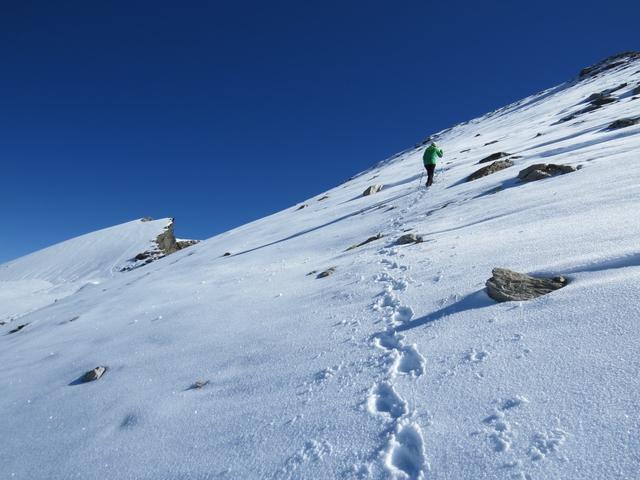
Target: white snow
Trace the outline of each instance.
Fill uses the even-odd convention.
[[[0,321],[6,321],[47,305],[74,293],[82,288],[95,286],[117,274],[137,254],[155,247],[154,240],[173,220],[166,218],[149,222],[137,220],[88,234],[60,243],[7,263],[0,265]]]
[[[640,249],[640,124],[611,132],[605,129],[613,120],[640,115],[640,101],[628,94],[640,81],[640,61],[596,77],[567,83],[438,134],[438,143],[446,152],[431,190],[418,189],[422,148],[411,149],[304,203],[210,239],[138,269],[119,273],[120,267],[167,224],[134,222],[85,236],[0,266],[2,316],[20,318],[0,327],[0,430],[4,439],[0,457],[1,477],[25,479],[241,479],[258,478],[537,479],[635,478],[640,468],[640,355]],[[496,265],[528,273],[564,275],[571,279],[567,287],[529,302],[496,303],[487,296],[483,286]],[[524,185],[515,180],[520,169],[541,161],[583,166],[576,172]],[[499,150],[516,155],[515,166],[470,183],[462,182],[484,157]],[[556,121],[583,106],[586,96],[624,82],[619,101],[561,124]],[[76,384],[83,373],[101,364],[109,368],[99,381]],[[423,244],[394,246],[393,241],[409,230],[424,236]],[[381,192],[363,198],[361,193],[374,182],[386,185]],[[346,251],[379,232],[384,238]],[[334,274],[318,279],[314,273],[331,267]],[[18,324],[29,324],[17,333],[4,335]],[[195,381],[208,382],[201,388],[191,388]],[[65,292],[52,303],[56,288]]]

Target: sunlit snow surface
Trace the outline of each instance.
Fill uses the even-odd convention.
[[[24,479],[237,479],[269,478],[578,479],[636,478],[640,469],[640,125],[609,132],[606,128],[613,120],[640,115],[640,99],[632,99],[631,90],[640,83],[640,61],[597,77],[558,87],[444,132],[437,138],[445,153],[432,189],[419,188],[422,150],[410,150],[305,203],[207,240],[137,270],[121,273],[116,270],[167,224],[134,222],[99,232],[82,249],[53,247],[0,267],[0,320],[17,317],[0,328],[0,477]],[[568,276],[569,286],[533,301],[496,304],[483,289],[496,265],[523,272]],[[539,162],[583,165],[577,172],[523,185],[514,179],[522,168]],[[514,166],[474,182],[463,182],[481,159],[500,150],[515,155]],[[625,82],[619,101],[565,123],[557,120],[584,107],[588,95]],[[99,381],[72,385],[84,372],[101,364],[109,368]],[[425,237],[423,243],[398,247],[391,243],[409,230]],[[380,193],[362,198],[361,193],[374,182],[386,185]],[[334,267],[334,274],[320,280],[312,273]],[[382,239],[345,251],[379,232]],[[17,333],[6,334],[19,324],[29,324]],[[191,388],[195,381],[209,381],[203,388]]]

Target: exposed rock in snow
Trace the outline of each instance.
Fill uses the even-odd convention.
[[[160,234],[156,237],[155,242],[156,248],[146,250],[135,255],[130,264],[122,268],[121,271],[129,271],[140,267],[190,246],[197,244],[200,240],[184,239],[176,239],[174,232],[175,219],[171,218],[169,223]]]
[[[615,98],[611,96],[611,94],[626,87],[628,84],[625,82],[615,87],[609,88],[596,93],[590,95],[586,100],[589,102],[593,102],[598,101],[604,98],[613,98],[615,102]]]
[[[305,204],[301,204],[296,210],[301,210],[307,207],[309,205]]]
[[[470,175],[467,179],[467,181],[472,181],[486,176],[507,168],[513,166],[514,164],[511,160],[508,159],[504,160],[499,160],[494,162],[487,166],[481,168]]]
[[[595,99],[590,102],[592,105],[600,107],[601,106],[618,101],[619,100],[615,97],[611,96],[603,96]]]
[[[98,366],[86,372],[82,377],[82,382],[86,383],[89,382],[95,381],[99,379],[103,376],[107,369],[107,367],[102,366]]]
[[[318,274],[316,278],[320,279],[321,278],[325,278],[331,275],[336,272],[336,267],[331,267]]]
[[[640,117],[633,118],[626,118],[617,120],[612,123],[608,126],[608,130],[614,130],[628,127],[640,124]]]
[[[518,175],[519,179],[526,182],[540,180],[552,177],[558,175],[564,174],[576,171],[575,167],[569,165],[547,164],[534,164],[520,171]]]
[[[380,233],[377,234],[377,235],[369,237],[364,241],[358,244],[353,245],[349,247],[346,251],[353,250],[353,249],[358,248],[372,242],[380,239],[384,236]]]
[[[207,385],[209,384],[209,380],[197,380],[199,381],[195,381],[191,386],[190,389],[201,389]]]
[[[504,152],[496,152],[482,159],[478,162],[480,164],[489,162],[501,159],[502,158],[509,156],[511,154]]]
[[[636,362],[640,331],[638,304],[640,297],[640,223],[635,220],[640,194],[640,127],[610,132],[603,129],[616,119],[640,115],[628,92],[640,81],[640,58],[629,68],[622,66],[579,82],[568,82],[439,134],[438,141],[448,153],[434,189],[417,189],[423,149],[410,149],[336,187],[274,214],[212,237],[188,251],[123,275],[118,271],[140,252],[159,249],[154,243],[171,219],[130,222],[79,237],[0,266],[0,340],[0,430],[5,436],[0,472],[15,479],[226,478],[322,479],[326,478],[413,479],[521,478],[579,480],[586,478],[637,478],[638,466],[637,414],[640,388]],[[560,272],[571,280],[567,288],[530,302],[498,303],[481,290],[497,260],[515,269]],[[466,183],[478,160],[493,151],[481,143],[500,138],[500,149],[524,156],[520,167]],[[513,178],[522,167],[545,163],[589,166],[589,171],[526,187]],[[581,117],[578,121],[557,125],[558,118],[587,106],[586,97],[625,82],[618,100]],[[77,387],[88,365],[108,365],[106,380]],[[408,230],[423,233],[430,246],[394,246]],[[375,174],[386,187],[373,199],[359,198]],[[389,238],[345,253],[345,248],[378,232]],[[332,280],[312,281],[326,266],[334,266]],[[22,332],[4,336],[9,329],[28,323]],[[303,202],[314,215],[294,211]],[[331,201],[315,203],[325,193]]]
[[[11,334],[19,332],[21,330],[29,324],[27,323],[25,324],[21,324],[16,327],[8,332],[8,334]]]
[[[363,196],[368,196],[376,193],[382,190],[383,186],[382,184],[376,184],[371,186],[370,186],[363,192]]]
[[[566,286],[567,281],[564,277],[560,276],[549,278],[538,278],[503,268],[494,268],[492,272],[492,276],[486,283],[487,291],[489,296],[498,302],[515,301],[524,301],[533,299],[551,292]]]
[[[591,66],[582,69],[579,74],[579,78],[582,79],[594,76],[604,72],[624,65],[628,63],[632,60],[640,58],[640,52],[634,51],[629,51],[618,54],[609,57]]]
[[[174,228],[175,222],[172,217],[170,224],[164,229],[166,230],[155,239],[159,249],[165,256],[187,247],[198,243],[198,240],[177,240],[174,233]]]
[[[563,123],[574,119],[584,114],[592,112],[601,108],[606,105],[617,102],[620,99],[610,94],[627,86],[627,82],[616,87],[604,90],[600,92],[590,95],[587,99],[589,105],[560,119],[558,123]]]
[[[414,233],[409,233],[404,235],[403,235],[396,240],[395,244],[398,245],[403,245],[410,244],[419,243],[423,242],[423,237]]]

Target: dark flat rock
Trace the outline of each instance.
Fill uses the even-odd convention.
[[[107,367],[102,366],[98,366],[93,369],[86,372],[81,378],[83,383],[95,381],[99,379],[103,376],[107,369]]]
[[[316,277],[318,279],[329,277],[331,275],[336,272],[336,267],[331,267],[326,270],[318,274]]]
[[[423,242],[423,237],[414,233],[411,233],[403,235],[396,240],[395,244],[398,245],[403,245],[419,243]]]
[[[626,118],[617,120],[610,124],[607,128],[609,130],[614,130],[629,127],[635,125],[640,124],[640,117],[636,117],[634,118]]]
[[[349,247],[346,251],[352,250],[360,247],[372,242],[380,239],[384,237],[383,236],[380,232],[376,235],[368,238],[364,241],[358,244],[353,245]]]
[[[513,166],[514,164],[512,161],[507,159],[508,160],[499,160],[492,163],[491,164],[481,168],[470,175],[467,179],[467,181],[472,181],[486,176],[507,168]]]
[[[538,277],[534,277],[503,268],[494,268],[492,272],[492,277],[486,282],[487,292],[490,297],[499,302],[514,301],[527,301],[541,296],[566,286],[568,282],[564,277],[560,276],[550,278]]]
[[[505,152],[496,152],[482,159],[478,162],[480,164],[498,160],[505,157],[510,156],[510,154]]]
[[[540,180],[553,177],[554,176],[568,173],[576,171],[575,167],[569,165],[553,164],[534,164],[520,171],[518,175],[519,179],[526,182]]]

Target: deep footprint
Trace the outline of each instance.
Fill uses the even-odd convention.
[[[407,346],[404,346],[400,351],[395,364],[395,370],[399,373],[418,377],[424,373],[425,359],[418,351],[415,344]]]
[[[392,331],[386,331],[376,335],[373,340],[374,345],[377,347],[387,351],[394,350],[399,350],[401,347],[401,342],[403,339],[405,337]]]
[[[367,401],[369,412],[373,414],[382,414],[390,416],[392,419],[396,419],[406,414],[407,412],[407,404],[397,393],[391,384],[387,382],[381,382],[373,387]]]
[[[406,423],[398,426],[396,431],[390,439],[388,449],[385,460],[385,466],[393,478],[416,480],[424,480],[425,461],[424,444],[422,435],[419,425],[412,423]]]
[[[414,311],[411,307],[403,306],[398,306],[395,310],[391,317],[392,324],[395,326],[400,325],[407,323],[412,319],[414,315]]]

